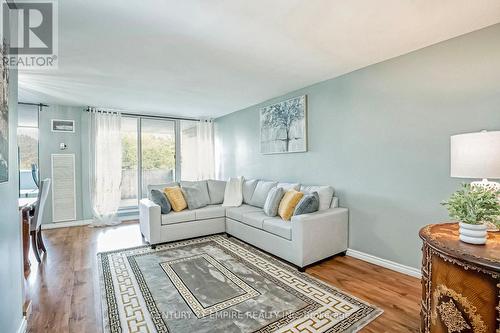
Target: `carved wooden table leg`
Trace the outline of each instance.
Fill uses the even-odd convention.
[[[29,258],[29,251],[30,247],[29,236],[29,228],[30,230],[29,221],[29,212],[31,208],[30,207],[26,207],[22,209],[22,229],[23,251],[24,273],[25,278],[27,278],[30,273],[30,268],[31,264]]]

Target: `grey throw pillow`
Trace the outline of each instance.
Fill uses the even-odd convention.
[[[243,203],[250,204],[251,199],[258,181],[257,179],[252,179],[254,180],[244,180],[242,189],[243,199]]]
[[[225,181],[215,180],[207,180],[208,189],[210,200],[210,204],[222,204],[224,200],[224,198],[226,183]]]
[[[157,184],[147,185],[147,187],[148,199],[152,200],[151,196],[151,192],[153,189],[162,191],[167,187],[176,187],[180,185],[176,182],[169,182],[171,183]]]
[[[250,205],[258,207],[263,208],[267,197],[269,192],[272,188],[276,187],[277,183],[278,182],[270,181],[259,180],[256,186],[251,199],[249,203],[250,203]]]
[[[307,185],[301,185],[300,190],[300,192],[302,192],[306,194],[310,194],[314,192],[317,192],[319,196],[320,203],[319,210],[324,210],[330,208],[331,203],[334,195],[334,188],[330,186]]]
[[[150,190],[150,195],[151,201],[160,206],[161,210],[161,214],[168,214],[171,210],[171,206],[168,200],[165,195],[162,191],[155,189]]]
[[[181,188],[188,187],[195,187],[199,189],[201,191],[200,196],[201,202],[206,203],[206,205],[210,204],[210,198],[208,190],[207,182],[208,181],[205,180],[201,181],[181,181],[180,184]]]
[[[209,204],[209,200],[207,200],[203,192],[199,187],[195,186],[185,186],[181,188],[188,206],[188,209],[191,210],[201,208],[206,206]]]
[[[311,213],[318,211],[319,209],[320,200],[319,195],[317,192],[313,192],[309,194],[305,194],[299,202],[296,207],[293,215],[299,215]]]
[[[285,193],[284,189],[280,187],[273,187],[269,192],[265,201],[264,208],[263,206],[264,213],[268,216],[273,217],[277,215],[278,211],[279,205]]]

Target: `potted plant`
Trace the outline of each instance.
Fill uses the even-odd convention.
[[[448,210],[450,217],[459,221],[460,229],[460,240],[472,244],[485,244],[487,236],[487,224],[492,223],[499,226],[500,220],[500,204],[499,199],[500,191],[495,191],[477,186],[472,186],[469,184],[463,184],[459,190],[452,194],[448,201],[442,203]]]

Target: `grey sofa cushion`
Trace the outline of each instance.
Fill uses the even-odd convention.
[[[283,188],[285,192],[291,189],[298,191],[300,190],[300,184],[298,183],[278,183],[277,186]]]
[[[225,191],[226,183],[225,181],[215,180],[207,180],[208,191],[210,199],[210,204],[222,204],[224,200],[224,195]]]
[[[291,223],[287,222],[283,220],[279,217],[274,217],[276,218],[267,219],[263,221],[263,230],[264,230],[277,236],[290,240],[292,239],[292,232]]]
[[[272,188],[276,187],[277,183],[278,182],[270,181],[259,180],[255,188],[254,192],[250,201],[250,205],[252,205],[258,207],[263,208],[267,197],[269,192]]]
[[[316,191],[311,193],[307,194],[304,195],[297,205],[294,211],[294,215],[299,215],[311,213],[315,212],[319,210],[319,206],[320,200],[319,195]]]
[[[260,211],[262,210],[256,207],[244,204],[238,207],[230,207],[226,208],[226,216],[229,218],[239,221],[241,221],[243,217],[243,214],[250,212]]]
[[[317,192],[319,196],[320,200],[319,210],[324,210],[330,208],[330,207],[334,193],[334,188],[330,186],[319,186],[315,185],[311,186],[302,185],[300,189],[300,191],[306,194],[314,192]]]
[[[240,222],[253,227],[255,228],[262,229],[263,224],[264,220],[268,219],[269,217],[260,209],[259,211],[249,212],[243,213]]]
[[[266,215],[272,217],[276,216],[278,212],[279,205],[283,197],[285,192],[283,188],[281,187],[275,187],[270,190],[268,194],[263,208]]]
[[[186,187],[197,187],[201,192],[201,196],[203,197],[201,201],[207,205],[210,203],[210,197],[209,195],[207,182],[208,181],[205,180],[201,181],[181,181],[180,184],[181,188]]]
[[[165,195],[161,190],[153,189],[152,188],[150,195],[151,201],[160,206],[161,210],[161,214],[168,214],[171,210],[171,206],[168,200]]]
[[[197,186],[183,186],[182,189],[189,210],[192,210],[200,208],[205,207],[209,204],[209,199],[206,198],[202,190]]]
[[[257,179],[252,179],[254,180],[244,180],[242,189],[243,199],[243,203],[248,204],[250,204],[251,199],[258,181]]]
[[[200,220],[218,218],[224,218],[225,216],[225,208],[220,205],[210,205],[208,206],[203,208],[197,209],[195,211],[196,220]]]
[[[147,185],[147,189],[148,199],[152,200],[151,195],[151,190],[155,189],[158,190],[163,191],[164,188],[169,187],[175,187],[179,186],[179,183],[175,182],[169,182],[171,183],[157,184]]]
[[[182,210],[184,211],[176,212],[172,211],[171,213],[161,215],[161,224],[163,225],[180,223],[193,221],[196,219],[195,215],[195,211],[186,210]]]

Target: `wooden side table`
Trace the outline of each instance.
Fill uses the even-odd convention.
[[[472,245],[459,241],[459,228],[457,223],[427,225],[419,231],[423,242],[421,323],[421,333],[500,333],[500,233],[489,233],[486,245]]]

